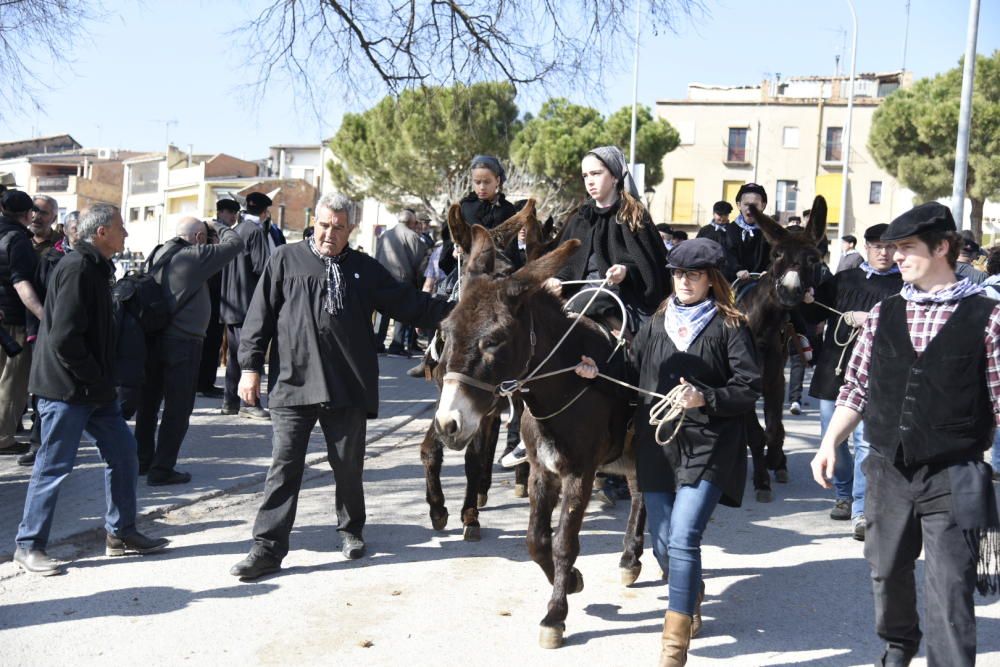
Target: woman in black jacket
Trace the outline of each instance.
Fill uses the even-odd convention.
[[[601,279],[607,278],[613,290],[618,292],[628,312],[630,334],[634,333],[658,306],[668,292],[664,245],[643,204],[620,149],[614,146],[597,147],[585,155],[581,165],[585,185],[590,198],[565,225],[561,240],[579,239],[582,245],[555,277],[561,281]],[[595,301],[588,314],[614,326],[620,318],[618,306],[609,297]],[[580,290],[581,285],[567,285],[563,292],[568,297]],[[581,308],[587,299],[581,296],[573,305]]]
[[[639,331],[632,344],[632,362],[641,388],[665,395],[679,385],[683,386],[678,400],[684,409],[683,422],[675,438],[665,445],[659,444],[655,426],[650,425],[650,411],[658,399],[641,394],[635,418],[638,480],[645,502],[654,555],[669,576],[669,607],[665,617],[661,665],[685,665],[688,643],[701,627],[700,608],[703,591],[700,544],[702,535],[717,504],[740,506],[746,478],[746,437],[743,418],[760,396],[760,375],[753,342],[743,315],[735,309],[729,285],[720,270],[725,261],[723,248],[712,240],[703,238],[684,242],[671,253],[670,262],[674,292]],[[597,370],[592,360],[585,357],[576,372],[584,377],[594,377]],[[661,438],[673,432],[673,424],[663,424]]]

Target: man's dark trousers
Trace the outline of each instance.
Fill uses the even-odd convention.
[[[138,455],[140,467],[148,469],[150,478],[165,477],[172,473],[176,465],[179,452],[188,428],[195,401],[196,385],[203,344],[202,339],[162,336],[151,351],[151,359],[147,366],[147,378],[142,390],[136,417],[135,435],[138,445]],[[163,409],[157,434],[157,416],[162,401]]]
[[[926,555],[924,568],[926,652],[929,667],[961,667],[975,664],[976,636],[973,597],[976,575],[976,562],[952,514],[951,489],[947,464],[908,466],[891,463],[873,448],[862,465],[867,481],[865,516],[867,524],[864,552],[872,571],[877,633],[888,643],[915,654],[921,639],[916,597],[915,564],[923,546]]]
[[[318,420],[326,439],[329,461],[334,473],[337,530],[361,537],[366,517],[362,479],[364,460],[366,425],[366,414],[362,408],[326,408],[319,405],[270,408],[273,433],[273,458],[265,483],[264,498],[254,524],[254,551],[282,560],[289,550],[289,536],[293,527],[304,470],[306,454],[311,433]]]

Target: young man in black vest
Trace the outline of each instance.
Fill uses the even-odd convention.
[[[897,245],[894,257],[905,283],[900,294],[883,300],[868,314],[851,359],[832,419],[812,464],[814,479],[829,489],[838,447],[863,418],[871,449],[863,467],[867,482],[865,555],[872,570],[877,634],[888,644],[879,665],[909,665],[922,640],[916,601],[915,563],[923,547],[925,554],[927,657],[929,667],[974,665],[976,657],[974,589],[996,591],[1000,580],[996,498],[983,452],[989,448],[1000,407],[1000,304],[983,296],[982,288],[953,275],[960,242],[950,210],[934,201],[915,208],[892,221],[880,241]]]

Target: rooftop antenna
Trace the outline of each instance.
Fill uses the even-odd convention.
[[[905,20],[904,37],[902,61],[901,70],[905,72],[907,55],[909,25],[910,21],[910,12],[911,4],[910,0],[907,0],[905,6],[905,12],[906,16]]]

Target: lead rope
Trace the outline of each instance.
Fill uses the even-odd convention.
[[[814,299],[813,303],[821,307],[826,309],[839,316],[833,334],[833,342],[842,349],[835,370],[835,375],[840,375],[842,371],[846,355],[848,350],[861,332],[861,328],[853,326],[853,320],[849,323],[847,314]],[[849,331],[847,339],[842,342],[839,337],[841,324],[847,324]]]

